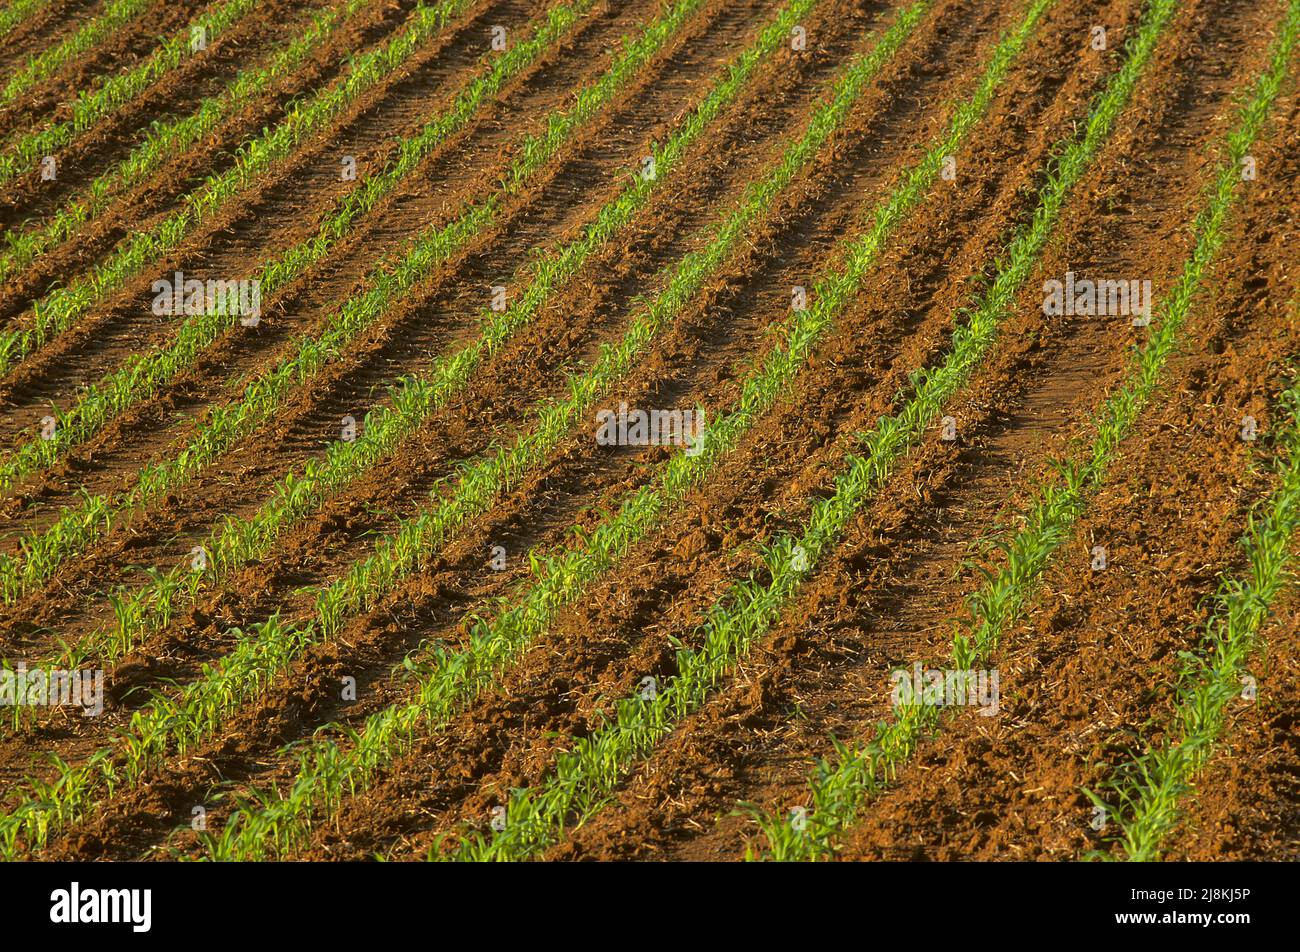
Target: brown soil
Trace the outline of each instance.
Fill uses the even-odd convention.
[[[66,61],[49,76],[0,109],[0,136],[5,142],[12,136],[47,121],[67,108],[78,92],[96,87],[111,73],[132,68],[142,62],[156,46],[158,37],[182,30],[206,4],[201,0],[182,0],[176,3],[156,4],[109,35],[104,42]],[[27,64],[28,59],[56,46],[103,12],[104,3],[61,5],[57,3],[12,33],[7,46],[12,55],[6,77]]]
[[[0,219],[7,227],[17,227],[53,213],[109,167],[127,156],[154,123],[190,114],[204,98],[218,95],[240,70],[269,59],[269,53],[290,42],[310,16],[328,6],[316,0],[279,0],[258,8],[215,37],[206,50],[193,54],[153,85],[58,150],[58,174],[54,181],[42,181],[37,167],[6,186]],[[71,103],[63,102],[35,126],[41,128],[72,118]],[[6,287],[5,308],[13,307],[19,299]],[[83,261],[91,249],[82,248]],[[206,164],[211,172],[211,155]],[[30,283],[34,275],[24,276]]]
[[[53,0],[33,15],[15,25],[0,41],[0,66],[6,75],[10,75],[25,64],[30,56],[34,56],[62,41],[92,17],[97,6],[96,0]]]
[[[1175,18],[1115,132],[1073,194],[997,345],[949,411],[957,442],[927,440],[902,462],[768,634],[700,711],[636,765],[611,801],[547,859],[740,859],[756,839],[742,801],[780,810],[806,801],[810,764],[831,752],[830,737],[861,741],[888,712],[888,672],[917,659],[942,660],[992,527],[1011,524],[1050,462],[1088,439],[1093,414],[1140,338],[1125,318],[1045,318],[1041,282],[1071,271],[1148,279],[1166,289],[1190,248],[1190,223],[1245,87],[1263,69],[1278,10],[1240,0],[1193,0]],[[1237,544],[1249,507],[1270,489],[1268,469],[1234,436],[1244,413],[1269,428],[1269,408],[1296,354],[1298,108],[1293,82],[1254,152],[1261,177],[1248,188],[1186,330],[1186,344],[1070,539],[1058,550],[1029,613],[996,655],[1004,705],[1000,717],[952,716],[865,809],[840,854],[849,859],[1076,859],[1100,844],[1082,787],[1094,787],[1133,752],[1133,737],[1159,740],[1186,638],[1222,572],[1241,570]],[[303,858],[423,857],[440,833],[480,824],[513,789],[546,777],[557,753],[646,676],[668,677],[705,610],[754,567],[754,545],[798,525],[911,373],[936,358],[1014,228],[1027,219],[1055,143],[1074,131],[1143,11],[1139,0],[1058,3],[959,152],[956,183],[940,182],[888,242],[853,302],[778,404],[707,481],[560,617],[498,684],[321,825]],[[436,482],[530,423],[533,401],[565,394],[565,378],[617,339],[669,268],[771,163],[895,4],[825,0],[807,22],[809,51],[781,51],[630,226],[401,449],[291,530],[262,562],[204,596],[200,605],[109,667],[111,705],[101,719],[47,712],[33,729],[0,733],[0,779],[9,784],[56,754],[74,763],[110,741],[150,689],[198,677],[249,625],[311,614],[310,590],[371,552],[375,538],[424,506]],[[105,592],[176,563],[227,514],[250,514],[278,479],[321,454],[345,413],[361,417],[392,382],[473,335],[488,286],[509,284],[539,249],[558,248],[591,218],[778,7],[772,0],[713,1],[496,221],[299,390],[271,425],[174,495],[117,526],[39,590],[0,612],[0,652],[32,661],[112,618]],[[211,739],[55,835],[42,858],[138,858],[197,851],[182,831],[195,804],[219,826],[232,793],[283,786],[296,761],[285,745],[409,699],[401,657],[429,640],[459,643],[466,617],[490,612],[530,576],[524,553],[591,527],[668,457],[668,449],[602,448],[583,429],[334,640],[311,648]],[[941,0],[866,92],[828,151],[803,173],[741,253],[729,260],[605,402],[724,411],[790,305],[944,126],[1000,35],[1023,14],[1020,5]],[[257,333],[229,333],[162,394],[126,412],[63,464],[8,492],[6,552],[81,491],[113,493],[150,460],[173,456],[210,407],[321,328],[369,270],[497,186],[514,143],[604,70],[622,38],[654,14],[650,0],[603,0],[557,49],[509,85],[325,259],[277,296]],[[382,168],[394,142],[417,129],[484,66],[483,38],[490,23],[522,24],[544,5],[485,0],[156,269],[245,270],[310,233],[349,185],[335,181],[333,155],[357,154],[359,168]],[[1188,802],[1171,858],[1296,858],[1300,825],[1295,633],[1300,602],[1289,592],[1253,668],[1261,697],[1236,712]],[[0,293],[12,320],[54,280],[97,260],[171,207],[290,98],[331,80],[345,50],[383,41],[410,5],[375,5],[357,16],[303,74],[254,103]],[[172,326],[144,318],[152,270],[92,310],[76,328],[0,380],[0,441],[21,440],[51,401],[63,404],[136,351],[167,343]],[[128,150],[141,126],[207,93],[285,40],[307,0],[259,12],[239,53],[214,52],[81,143],[76,176],[59,196],[21,186],[5,215],[44,214]],[[1087,47],[1091,25],[1108,26],[1110,53]],[[1089,570],[1089,550],[1107,546],[1110,568]],[[359,701],[341,703],[339,678],[353,676]],[[501,544],[507,569],[487,568],[487,552]],[[16,30],[0,57],[35,41]]]
[[[1099,787],[1109,764],[1132,757],[1133,735],[1156,740],[1169,717],[1179,651],[1194,649],[1187,636],[1205,622],[1204,598],[1222,574],[1244,569],[1238,546],[1248,509],[1270,486],[1267,467],[1250,466],[1251,448],[1237,436],[1243,414],[1265,421],[1295,353],[1295,320],[1285,310],[1298,276],[1284,246],[1295,230],[1278,181],[1253,190],[1234,228],[1234,240],[1215,275],[1214,289],[1188,326],[1186,351],[1169,367],[1169,381],[1074,533],[1072,559],[1061,559],[1046,578],[1035,617],[1008,638],[998,663],[1015,705],[994,729],[982,730],[967,717],[915,763],[917,783],[902,782],[871,809],[871,820],[858,831],[848,855],[875,857],[901,848],[937,857],[1067,858],[1095,845],[1090,806],[1080,789]],[[1269,799],[1273,833],[1234,843],[1227,831],[1198,846],[1197,858],[1283,858],[1287,836],[1286,798]],[[1248,715],[1260,729],[1285,718],[1287,671],[1276,663],[1260,671],[1261,707]],[[1277,134],[1258,151],[1278,168],[1294,176],[1295,101],[1280,104]],[[1218,783],[1198,782],[1200,810],[1221,810],[1240,788],[1221,776]],[[1295,745],[1274,749],[1264,778],[1294,776]],[[1099,541],[1107,546],[1111,567],[1104,573],[1090,572],[1086,552]],[[930,818],[906,844],[899,842],[898,824],[910,825],[918,809]],[[949,810],[942,839],[929,833],[939,801]],[[1277,656],[1286,656],[1287,627],[1277,626]],[[980,816],[1013,817],[993,828],[981,828]]]

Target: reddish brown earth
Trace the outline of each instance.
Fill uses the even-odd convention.
[[[734,673],[624,778],[608,803],[545,854],[545,859],[740,859],[763,842],[741,802],[780,812],[808,801],[809,770],[837,738],[862,741],[889,711],[890,670],[948,654],[952,623],[991,557],[980,542],[1013,521],[1059,458],[1090,440],[1092,412],[1122,379],[1138,332],[1123,318],[1045,317],[1041,283],[1065,273],[1149,278],[1158,294],[1171,285],[1191,247],[1191,225],[1247,87],[1264,68],[1283,4],[1188,0],[1174,17],[1115,130],[1075,190],[990,354],[951,406],[959,439],[928,439],[908,453]],[[842,859],[1077,859],[1109,842],[1090,828],[1087,796],[1169,721],[1179,651],[1191,647],[1220,574],[1243,570],[1237,539],[1274,480],[1258,449],[1235,436],[1246,412],[1265,430],[1299,352],[1300,99],[1291,76],[1253,153],[1258,163],[1159,390],[995,658],[1004,692],[999,717],[948,716],[837,844]],[[1144,11],[1141,0],[1063,0],[1050,9],[957,156],[957,181],[940,181],[890,236],[860,289],[779,401],[699,487],[574,602],[497,683],[342,804],[298,859],[423,858],[445,833],[479,827],[512,788],[543,784],[561,752],[648,676],[672,677],[676,643],[694,644],[706,609],[756,569],[755,546],[802,524],[864,432],[899,405],[911,372],[943,358],[953,329],[1016,228],[1029,219],[1052,150],[1080,124]],[[451,400],[387,457],[274,541],[267,557],[217,584],[124,657],[106,659],[110,705],[99,719],[45,710],[21,728],[0,727],[0,809],[20,803],[26,776],[51,777],[50,753],[74,764],[112,742],[152,691],[189,683],[267,617],[310,618],[315,588],[341,577],[401,520],[423,511],[436,484],[532,424],[535,402],[567,395],[566,379],[620,339],[643,303],[800,132],[846,60],[867,49],[900,4],[883,0],[821,0],[805,21],[809,49],[775,54],[637,215]],[[342,418],[387,401],[384,388],[472,338],[490,285],[515,283],[532,257],[575,238],[781,6],[773,0],[713,0],[481,231],[289,400],[271,423],[161,502],[126,516],[29,594],[0,606],[0,657],[35,664],[113,620],[109,591],[175,565],[226,516],[251,516],[280,479],[322,454]],[[493,616],[531,577],[525,552],[562,548],[653,477],[668,448],[600,448],[584,426],[329,642],[313,645],[195,749],[173,755],[53,835],[31,858],[158,858],[202,852],[187,819],[202,804],[218,829],[234,795],[287,786],[298,767],[289,745],[411,699],[400,661],[425,643],[464,644],[471,615]],[[228,333],[162,391],[123,412],[59,463],[0,495],[0,551],[12,555],[82,493],[121,493],[147,462],[174,457],[206,416],[316,332],[416,235],[495,191],[521,140],[602,74],[622,43],[660,8],[653,0],[602,0],[553,48],[506,86],[303,277],[277,293],[256,333]],[[789,311],[791,286],[811,286],[946,125],[1023,4],[939,0],[865,91],[845,125],[602,404],[726,411]],[[520,29],[551,2],[481,0],[343,115],[48,346],[0,377],[0,450],[31,440],[40,416],[175,331],[147,311],[153,277],[176,269],[243,274],[310,235],[352,183],[337,181],[338,154],[373,172],[489,64],[485,38],[494,23]],[[1293,859],[1300,855],[1300,597],[1288,588],[1252,662],[1260,698],[1235,709],[1167,847],[1172,859]],[[157,221],[291,102],[343,76],[345,57],[397,33],[413,3],[367,5],[298,74],[283,81],[0,289],[0,316],[19,327],[31,302],[105,258],[124,237]],[[130,150],[152,121],[183,112],[292,38],[295,24],[331,0],[269,2],[212,49],[76,140],[56,188],[26,176],[0,201],[0,225],[47,216]],[[153,33],[124,32],[0,115],[0,134],[66,115],[68,96],[147,54],[149,36],[185,25],[199,5],[177,3]],[[0,63],[16,62],[74,30],[98,5],[59,0],[0,42]],[[1089,28],[1107,24],[1111,51],[1091,50]],[[1109,570],[1090,571],[1089,549],[1107,546]],[[343,676],[357,678],[357,701],[338,699]],[[504,572],[485,565],[495,545],[509,553]]]

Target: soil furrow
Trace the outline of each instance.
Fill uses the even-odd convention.
[[[951,634],[942,622],[959,603],[954,577],[964,554],[963,542],[996,517],[996,505],[1010,485],[1032,484],[1039,475],[1024,459],[1044,450],[1084,419],[1096,396],[1120,369],[1130,335],[1122,320],[1105,328],[1046,323],[1040,310],[1042,292],[1031,286],[1004,338],[1008,352],[977,378],[955,410],[959,438],[956,448],[937,440],[913,454],[787,616],[812,620],[778,625],[716,702],[682,728],[626,787],[617,808],[584,827],[556,856],[654,856],[660,858],[740,858],[747,821],[731,814],[740,799],[781,807],[802,802],[811,757],[828,753],[830,733],[855,736],[887,711],[890,669],[937,656]],[[837,453],[794,456],[807,469],[786,478],[766,455],[763,476],[776,485],[815,486],[838,468]],[[1167,221],[1130,211],[1113,246],[1123,248],[1152,231],[1176,234],[1183,218],[1175,195]],[[852,405],[841,434],[869,428],[884,406]],[[1073,235],[1052,256],[1067,268],[1080,247],[1090,247],[1088,235]],[[1112,174],[1122,167],[1126,147],[1122,138],[1109,148]],[[801,421],[808,419],[807,407],[826,403],[820,398],[799,403]],[[789,503],[778,498],[767,518],[773,522]],[[1106,194],[1107,182],[1094,179],[1087,192]],[[1130,262],[1111,259],[1105,272]],[[1056,270],[1049,257],[1044,275]],[[742,498],[762,497],[761,489]]]
[[[332,82],[344,72],[350,54],[360,55],[389,38],[405,21],[416,0],[364,7],[341,25],[298,69],[270,84],[262,95],[242,100],[214,132],[166,160],[153,174],[131,187],[119,189],[106,209],[80,227],[70,239],[47,250],[0,288],[0,315],[11,322],[53,287],[99,263],[115,245],[144,224],[159,220],[176,207],[180,199],[213,175],[223,174],[232,164],[240,146],[283,119],[285,107]],[[34,184],[29,180],[14,183],[14,204],[28,210],[22,215],[6,210],[7,219],[16,219],[30,213],[47,214],[56,210],[55,197],[85,200],[85,193],[65,191],[61,181],[57,190],[49,190],[50,183],[41,183],[38,193],[25,190]],[[83,136],[85,154],[92,158],[99,142],[92,130]]]
[[[1295,98],[1286,111],[1279,102],[1274,126],[1291,132],[1260,143],[1255,157],[1270,173],[1252,186],[1228,245],[1189,324],[1185,353],[1171,364],[1161,401],[1149,408],[1103,486],[1045,578],[1035,615],[1008,634],[998,660],[1007,712],[984,726],[962,716],[869,812],[869,821],[853,833],[847,856],[889,856],[901,849],[927,858],[1071,859],[1099,845],[1114,829],[1092,830],[1093,809],[1081,788],[1097,789],[1109,766],[1125,761],[1135,740],[1156,741],[1170,714],[1179,651],[1192,650],[1209,606],[1202,604],[1223,572],[1240,571],[1245,563],[1235,541],[1243,534],[1247,510],[1270,487],[1267,466],[1250,465],[1254,446],[1240,437],[1243,415],[1252,414],[1267,433],[1270,402],[1294,372],[1298,330],[1286,307],[1298,276],[1285,247],[1294,237],[1296,201],[1284,182],[1296,174]],[[1262,776],[1283,784],[1295,768],[1294,748],[1277,750]],[[1260,699],[1277,689],[1286,698],[1285,668],[1260,670]],[[1272,838],[1253,841],[1265,857],[1277,858],[1288,848],[1277,825]],[[1109,565],[1105,572],[1091,572],[1086,553],[1094,544],[1106,545]],[[1268,716],[1269,705],[1255,713],[1244,700],[1237,705],[1247,720]],[[896,829],[926,816],[902,845]],[[1218,788],[1197,783],[1208,803],[1220,801]],[[944,833],[932,826],[938,802],[944,802]]]
[[[656,401],[674,385],[673,377],[680,374],[682,392],[703,397],[720,381],[728,359],[752,350],[765,322],[736,321],[735,331],[744,335],[729,342],[729,320],[718,316],[720,306],[733,316],[735,284],[753,292],[768,262],[784,262],[790,273],[809,274],[866,197],[892,183],[897,165],[916,141],[916,117],[940,92],[947,96],[964,86],[963,80],[936,66],[954,46],[963,54],[990,31],[990,15],[971,4],[948,4],[931,22],[924,40],[919,36],[899,54],[900,64],[881,80],[882,91],[865,102],[843,143],[820,163],[812,185],[801,185],[776,216],[776,233],[757,241],[746,262],[727,268],[739,271],[691,308],[691,317],[669,336],[624,391],[635,399]],[[313,652],[305,662],[313,708],[330,703],[327,684],[314,672],[338,667],[341,651],[363,684],[383,674],[426,630],[425,617],[443,627],[456,621],[449,602],[477,601],[503,589],[505,573],[484,573],[482,554],[486,541],[509,534],[511,552],[533,542],[558,541],[591,492],[606,494],[635,482],[647,454],[621,453],[614,460],[590,455],[590,435],[583,432],[561,446],[559,463],[529,480],[506,503],[449,549],[427,578],[421,578],[357,626],[361,633]],[[248,724],[269,756],[278,742],[302,729],[308,714],[280,691],[240,724]],[[915,87],[922,74],[937,87],[910,95],[902,90]],[[674,359],[690,356],[683,371],[668,370]],[[879,146],[869,152],[855,145],[866,140]],[[310,718],[341,713],[324,708]],[[304,676],[295,672],[288,683],[301,683]],[[766,146],[773,159],[779,142]],[[717,356],[710,354],[711,342],[719,344]]]

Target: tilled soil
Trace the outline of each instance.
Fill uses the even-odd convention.
[[[1188,0],[1173,17],[1116,128],[1070,197],[993,350],[951,406],[958,439],[929,438],[909,452],[730,678],[625,777],[609,803],[545,854],[547,859],[740,859],[763,843],[743,803],[779,813],[808,801],[809,771],[836,738],[862,742],[889,712],[889,672],[949,657],[953,621],[994,556],[981,547],[1091,435],[1093,412],[1122,379],[1143,332],[1124,317],[1046,317],[1041,285],[1065,274],[1150,279],[1158,299],[1191,251],[1191,225],[1248,87],[1266,66],[1283,4]],[[1003,697],[998,717],[953,713],[863,810],[836,854],[845,859],[1073,859],[1111,847],[1085,795],[1162,732],[1171,712],[1180,652],[1191,648],[1220,575],[1244,569],[1237,538],[1274,481],[1259,448],[1237,436],[1246,413],[1266,432],[1297,355],[1297,206],[1300,202],[1300,104],[1290,78],[1253,153],[1258,164],[1158,392],[995,657]],[[801,525],[867,429],[898,407],[912,371],[938,361],[1015,229],[1030,220],[1049,157],[1081,124],[1144,12],[1141,0],[1085,0],[1051,7],[956,157],[956,180],[940,180],[888,239],[860,289],[778,403],[655,530],[569,605],[517,665],[319,825],[300,859],[423,858],[445,834],[485,823],[513,788],[544,783],[561,752],[647,677],[672,677],[676,644],[693,645],[706,609],[757,568],[755,546]],[[462,467],[533,425],[535,403],[568,395],[567,378],[596,359],[802,129],[846,60],[872,45],[898,3],[822,0],[805,22],[809,48],[774,55],[638,214],[454,397],[388,457],[275,541],[268,557],[205,591],[198,604],[108,666],[109,709],[98,719],[49,710],[21,729],[0,728],[0,807],[20,802],[23,776],[53,777],[50,753],[74,764],[111,742],[152,690],[193,681],[260,620],[310,618],[315,587],[340,577]],[[492,284],[514,285],[534,255],[574,239],[780,8],[772,0],[711,1],[498,216],[291,398],[269,426],[62,564],[46,585],[0,608],[0,654],[33,664],[113,620],[109,591],[175,565],[227,515],[251,516],[283,475],[322,455],[343,417],[387,401],[384,388],[472,338]],[[291,784],[298,760],[287,745],[409,700],[412,684],[394,671],[422,643],[463,644],[471,617],[497,613],[531,578],[527,551],[555,551],[611,513],[671,455],[668,447],[598,447],[592,426],[568,434],[538,465],[330,642],[311,646],[203,744],[167,760],[53,835],[39,858],[158,858],[202,852],[187,823],[195,805],[219,828],[234,797]],[[1023,17],[1022,4],[937,0],[823,150],[601,405],[727,409],[790,309],[791,287],[816,283],[971,93],[997,40]],[[86,492],[120,493],[146,463],[176,455],[208,412],[321,328],[378,264],[497,188],[519,142],[605,70],[623,41],[660,9],[649,0],[601,0],[558,45],[507,85],[302,278],[276,294],[255,334],[235,328],[160,392],[125,412],[58,464],[4,494],[6,553]],[[482,0],[310,142],[56,340],[0,378],[0,446],[17,447],[45,412],[175,331],[148,313],[149,282],[173,270],[242,273],[308,236],[351,184],[337,180],[338,154],[374,171],[490,63],[484,41],[494,23],[521,30],[547,3]],[[1287,590],[1252,665],[1259,700],[1238,704],[1166,850],[1172,859],[1294,859],[1300,850],[1296,594]],[[14,327],[33,300],[106,256],[120,239],[154,222],[289,102],[341,76],[343,55],[395,35],[412,4],[367,6],[298,75],[287,78],[0,290],[0,309]],[[5,226],[50,213],[128,151],[149,122],[186,111],[241,69],[275,51],[320,3],[289,0],[260,9],[209,51],[78,140],[56,189],[23,179],[0,209]],[[124,34],[0,115],[0,131],[57,117],[68,92],[148,51]],[[0,60],[28,55],[67,31],[25,25],[0,42]],[[54,3],[63,20],[93,16],[95,5]],[[1090,48],[1090,29],[1107,26],[1109,50]],[[356,678],[358,700],[339,700],[340,678]],[[1092,546],[1107,547],[1106,571],[1089,568]],[[505,571],[487,566],[494,545],[507,551]],[[169,15],[180,29],[195,11],[180,4]]]

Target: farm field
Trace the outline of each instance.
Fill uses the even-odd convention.
[[[7,860],[1284,861],[1300,853],[1300,0],[177,0],[0,0],[0,858]]]

